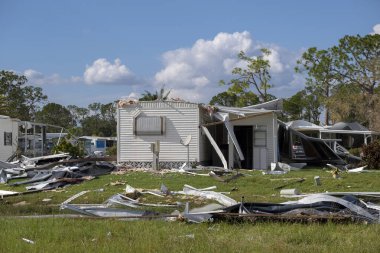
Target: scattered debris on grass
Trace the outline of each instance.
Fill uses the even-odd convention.
[[[25,238],[21,238],[22,240],[30,244],[35,244],[35,242],[29,239]]]

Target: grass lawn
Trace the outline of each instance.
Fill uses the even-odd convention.
[[[380,191],[380,173],[342,174],[342,179],[333,179],[329,172],[319,169],[307,169],[278,176],[263,175],[258,171],[240,171],[246,175],[228,183],[219,182],[210,177],[195,176],[172,173],[165,174],[141,172],[130,172],[124,175],[106,175],[94,180],[75,185],[56,191],[51,191],[11,197],[6,197],[0,201],[0,227],[2,227],[0,252],[306,252],[380,252],[379,225],[353,224],[295,224],[264,222],[255,224],[245,223],[232,224],[223,222],[202,224],[189,224],[182,222],[169,222],[157,220],[124,221],[112,219],[56,218],[21,218],[16,216],[71,213],[67,211],[59,211],[59,204],[80,191],[102,189],[104,191],[92,191],[76,199],[72,203],[101,203],[116,193],[123,193],[125,185],[112,186],[111,182],[121,181],[137,188],[156,189],[163,183],[171,190],[181,190],[185,183],[200,188],[216,185],[218,191],[231,191],[230,197],[239,201],[243,195],[246,201],[265,202],[280,202],[288,200],[279,196],[279,190],[273,189],[301,178],[306,178],[303,183],[295,183],[285,188],[297,188],[303,193],[312,193],[328,191]],[[144,195],[142,202],[159,202],[164,203],[180,201],[182,202],[191,201],[191,207],[201,206],[209,202],[199,199],[189,199],[182,196],[165,198]],[[0,190],[24,191],[24,186],[12,187],[1,185]],[[322,186],[314,185],[314,176],[321,176]],[[36,242],[33,244],[23,241],[22,237]],[[163,211],[170,213],[173,209]],[[51,199],[48,203],[43,199]]]

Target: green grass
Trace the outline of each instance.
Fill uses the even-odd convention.
[[[286,188],[297,188],[304,193],[312,193],[328,191],[380,191],[380,173],[347,174],[343,173],[341,179],[333,179],[329,172],[319,169],[308,169],[279,176],[262,175],[261,172],[241,170],[246,175],[228,183],[222,183],[210,177],[183,175],[175,173],[164,174],[140,172],[133,172],[123,175],[106,175],[94,180],[71,186],[59,191],[50,191],[21,196],[7,197],[0,201],[0,226],[3,231],[0,235],[0,252],[307,252],[380,252],[380,240],[377,239],[380,232],[380,225],[350,224],[294,224],[263,222],[254,224],[246,223],[233,224],[225,222],[202,224],[189,224],[182,222],[169,222],[158,220],[127,221],[103,219],[35,218],[19,218],[14,216],[24,215],[69,213],[69,211],[59,211],[59,204],[79,191],[103,188],[102,192],[92,191],[76,199],[73,203],[101,203],[113,194],[124,192],[125,185],[111,186],[110,182],[121,181],[138,188],[158,189],[163,182],[170,190],[181,190],[185,183],[199,188],[217,185],[217,191],[230,191],[234,189],[229,196],[237,200],[244,196],[246,201],[265,202],[280,202],[288,200],[279,196],[279,190],[273,189],[288,182],[293,182],[298,178],[305,178],[304,182],[294,184]],[[193,208],[209,202],[199,199],[178,197],[162,198],[151,196],[144,196],[142,202],[163,202],[190,201]],[[7,190],[24,191],[24,186],[12,187],[1,185],[0,189]],[[314,176],[321,176],[322,186],[314,186]],[[20,238],[25,238],[35,241],[35,245],[25,242]],[[50,198],[50,202],[42,202],[46,198]]]
[[[151,221],[134,221],[67,219],[25,219],[9,218],[0,220],[0,224],[4,233],[0,234],[2,252],[340,252],[378,252],[380,248],[380,242],[377,238],[380,231],[380,227],[376,225],[357,225],[314,224],[310,225],[271,223],[261,223],[254,225],[246,223],[242,224],[215,223],[209,224],[189,224],[177,222]],[[35,244],[25,243],[21,238],[33,240]]]

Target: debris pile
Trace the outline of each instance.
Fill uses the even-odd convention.
[[[183,220],[194,223],[209,222],[216,220],[241,221],[248,221],[252,222],[263,221],[306,222],[354,222],[379,223],[379,214],[380,206],[358,199],[359,195],[362,198],[366,196],[375,197],[380,197],[380,193],[363,193],[363,196],[359,193],[348,193],[344,194],[336,193],[311,194],[301,195],[299,191],[295,189],[285,190],[289,197],[301,197],[296,201],[291,201],[283,203],[260,203],[244,202],[244,197],[240,203],[224,194],[226,193],[215,192],[216,186],[212,186],[203,189],[199,189],[185,184],[182,191],[171,191],[164,185],[161,186],[161,190],[139,190],[127,184],[125,193],[120,193],[112,196],[101,204],[69,204],[72,200],[88,192],[83,192],[76,195],[61,204],[61,209],[67,209],[86,216],[106,218],[137,219],[150,219]],[[189,202],[184,203],[178,202],[165,204],[159,203],[142,203],[139,197],[145,194],[151,194],[162,197],[176,195],[180,195],[193,196],[218,202],[218,204],[214,203],[190,210],[190,206]],[[162,213],[151,210],[154,207],[179,208],[184,206],[184,211],[180,212],[177,210],[170,213]]]
[[[59,154],[54,155],[32,158],[23,157],[22,161],[12,163],[0,162],[0,183],[6,183],[11,179],[25,178],[27,180],[14,182],[9,184],[10,186],[27,185],[26,190],[30,192],[53,189],[63,187],[68,185],[75,184],[92,179],[98,176],[111,173],[115,169],[115,165],[98,158],[90,158],[71,160],[69,154]],[[13,195],[11,194],[3,194],[6,195]]]

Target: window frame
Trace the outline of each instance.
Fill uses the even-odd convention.
[[[164,116],[143,116],[139,115],[139,116],[134,118],[133,127],[133,132],[135,136],[160,136],[165,135],[166,131],[166,117]],[[160,130],[156,130],[151,132],[144,132],[138,131],[138,120],[143,118],[147,119],[152,118],[156,118],[154,119],[160,118]]]
[[[4,146],[12,146],[13,138],[13,133],[11,132],[4,132]]]

